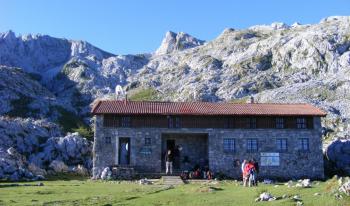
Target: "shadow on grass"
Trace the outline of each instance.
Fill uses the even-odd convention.
[[[139,196],[134,196],[130,197],[128,197],[124,200],[132,200],[140,198]]]
[[[210,186],[209,188],[215,191],[222,191],[223,189],[222,188]]]
[[[45,180],[46,181],[68,181],[72,180],[85,181],[89,179],[89,177],[87,176],[83,176],[75,174],[63,173],[58,173],[60,174],[51,175],[47,176]]]

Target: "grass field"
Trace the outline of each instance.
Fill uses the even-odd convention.
[[[157,184],[149,185],[140,185],[135,182],[111,182],[94,181],[79,179],[81,180],[69,180],[43,181],[44,186],[8,186],[12,183],[0,183],[0,205],[106,205],[179,205],[183,206],[188,205],[209,205],[213,206],[230,205],[282,205],[286,206],[291,205],[296,205],[295,201],[289,198],[268,202],[254,202],[255,198],[264,191],[268,191],[273,195],[278,197],[285,194],[290,197],[296,195],[300,196],[305,206],[334,206],[339,205],[346,206],[350,206],[350,198],[346,197],[340,200],[336,199],[332,193],[333,188],[337,183],[333,179],[325,182],[314,183],[312,188],[297,188],[293,187],[289,188],[282,184],[276,185],[265,185],[261,184],[255,188],[243,188],[238,182],[230,181],[220,181],[216,184],[204,183],[194,183],[172,187]],[[30,182],[29,184],[36,184],[39,182]],[[314,193],[321,193],[316,197]],[[20,185],[26,183],[19,183]]]

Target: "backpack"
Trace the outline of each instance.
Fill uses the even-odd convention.
[[[251,168],[248,173],[251,175],[254,175],[255,171],[255,169],[253,168]]]

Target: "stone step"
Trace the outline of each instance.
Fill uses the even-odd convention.
[[[179,185],[184,184],[183,180],[178,176],[162,176],[162,180],[164,181],[162,181],[164,185]]]

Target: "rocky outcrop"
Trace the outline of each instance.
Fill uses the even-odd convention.
[[[191,48],[199,46],[204,44],[204,41],[197,39],[190,35],[183,32],[175,33],[171,31],[168,31],[165,36],[162,42],[160,47],[157,49],[156,54],[157,55],[169,54],[175,51],[180,51]]]
[[[71,172],[84,175],[88,175],[92,165],[91,158],[92,143],[87,140],[76,133],[70,134],[64,137],[54,137],[61,136],[58,126],[53,123],[48,122],[44,120],[40,120],[0,117],[0,179],[4,179],[13,181],[24,180],[35,180],[44,178],[50,170],[57,172]]]
[[[25,157],[16,151],[16,149],[12,147],[11,147],[6,150],[6,151],[2,148],[0,148],[0,179],[4,179],[12,181],[17,181],[22,179],[31,180],[35,180],[40,179],[42,178],[38,175],[34,175],[27,167],[27,162]]]
[[[350,140],[335,140],[327,147],[325,155],[327,160],[326,164],[329,170],[333,171],[335,173],[339,173],[347,175],[350,175]]]
[[[92,168],[92,143],[86,139],[81,137],[78,133],[73,133],[63,137],[53,137],[47,140],[41,147],[42,152],[35,153],[29,156],[29,161],[41,167],[51,164],[55,161],[51,168],[53,169],[58,168],[58,170],[63,169],[63,173],[69,170],[61,164],[63,163],[69,166],[72,165],[82,165],[86,168]]]
[[[40,118],[49,116],[50,109],[56,106],[64,106],[58,102],[53,94],[43,86],[36,80],[36,76],[28,74],[21,69],[12,67],[0,66],[0,115],[7,115],[17,117],[31,117]]]

